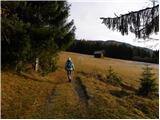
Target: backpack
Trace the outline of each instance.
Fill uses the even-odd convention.
[[[72,63],[73,62],[69,61],[67,63],[67,68],[70,69],[72,68]]]

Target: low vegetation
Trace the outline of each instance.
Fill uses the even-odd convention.
[[[95,58],[92,56],[68,52],[62,52],[59,54],[58,69],[54,72],[50,73],[45,76],[41,76],[33,71],[32,67],[24,72],[20,74],[10,70],[2,71],[1,78],[2,86],[1,84],[2,91],[2,104],[1,108],[2,114],[1,113],[2,118],[53,118],[69,118],[67,119],[76,118],[97,118],[110,119],[112,118],[117,119],[121,119],[129,118],[127,119],[154,118],[152,119],[159,118],[159,99],[158,95],[153,97],[146,97],[139,95],[135,94],[141,85],[141,80],[138,80],[141,76],[143,65],[145,63],[137,63],[130,61],[121,60],[108,58],[101,59]],[[69,55],[72,59],[75,65],[75,70],[73,78],[74,78],[71,83],[68,82],[64,67],[65,62]],[[105,70],[107,69],[117,74],[116,75],[121,77],[121,85],[115,85],[109,82],[106,82],[106,75],[109,72]],[[154,65],[150,65],[153,69],[156,84],[158,84],[158,66]],[[110,68],[108,67],[113,66]]]
[[[154,92],[158,92],[158,90],[156,82],[155,83],[156,77],[155,79],[153,75],[155,75],[151,72],[152,68],[147,65],[144,69],[142,76],[141,80],[140,78],[141,82],[141,85],[139,89],[139,94],[146,96],[147,96],[152,93]]]
[[[111,66],[110,66],[108,70],[108,72],[106,76],[106,82],[113,83],[111,84],[117,85],[121,85],[121,80],[122,82],[121,78],[117,75],[118,74],[114,72]]]

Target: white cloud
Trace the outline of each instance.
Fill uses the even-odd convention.
[[[118,15],[127,13],[131,11],[136,11],[142,9],[151,5],[151,1],[150,3],[149,0],[98,0],[100,1],[94,0],[80,0],[82,1],[74,0],[75,1],[69,0],[69,3],[71,3],[71,7],[70,14],[71,14],[70,19],[74,19],[75,25],[77,29],[76,30],[76,37],[77,39],[96,40],[115,40],[124,42],[128,42],[128,43],[141,46],[145,46],[145,44],[141,45],[143,44],[136,43],[134,40],[135,38],[134,34],[130,34],[127,36],[122,36],[121,33],[114,31],[116,32],[114,32],[110,30],[103,24],[101,24],[102,20],[101,21],[100,17],[115,17],[114,13],[116,13]]]

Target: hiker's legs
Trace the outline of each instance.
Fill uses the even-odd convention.
[[[71,70],[68,70],[67,72],[67,76],[70,83],[71,80]]]

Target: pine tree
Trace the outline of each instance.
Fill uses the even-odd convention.
[[[75,38],[75,33],[74,35],[75,28],[73,20],[72,21],[68,21],[69,12],[70,6],[66,1],[10,1],[1,1],[2,11],[2,65],[10,64],[16,65],[20,62],[21,64],[25,62],[34,64],[38,57],[41,70],[44,73],[55,70],[56,66],[57,54],[60,50],[64,50],[70,46]]]
[[[3,66],[4,65],[9,64],[10,66],[14,65],[19,64],[20,61],[27,61],[28,57],[29,57],[30,49],[30,41],[29,36],[27,33],[30,27],[30,24],[28,23],[24,23],[24,21],[19,19],[18,15],[13,12],[13,9],[19,6],[18,5],[15,1],[13,5],[12,2],[2,2],[2,14],[1,18],[2,42],[1,40],[2,48],[2,68]]]
[[[106,76],[106,82],[108,82],[116,85],[120,85],[121,83],[121,79],[117,74],[117,72],[116,74],[110,65]]]
[[[158,90],[157,85],[155,81],[156,80],[153,76],[155,75],[151,72],[152,68],[147,65],[145,66],[147,67],[143,68],[144,70],[142,74],[142,78],[140,78],[141,81],[139,90],[139,94],[146,96],[148,96],[150,93],[155,92]]]

